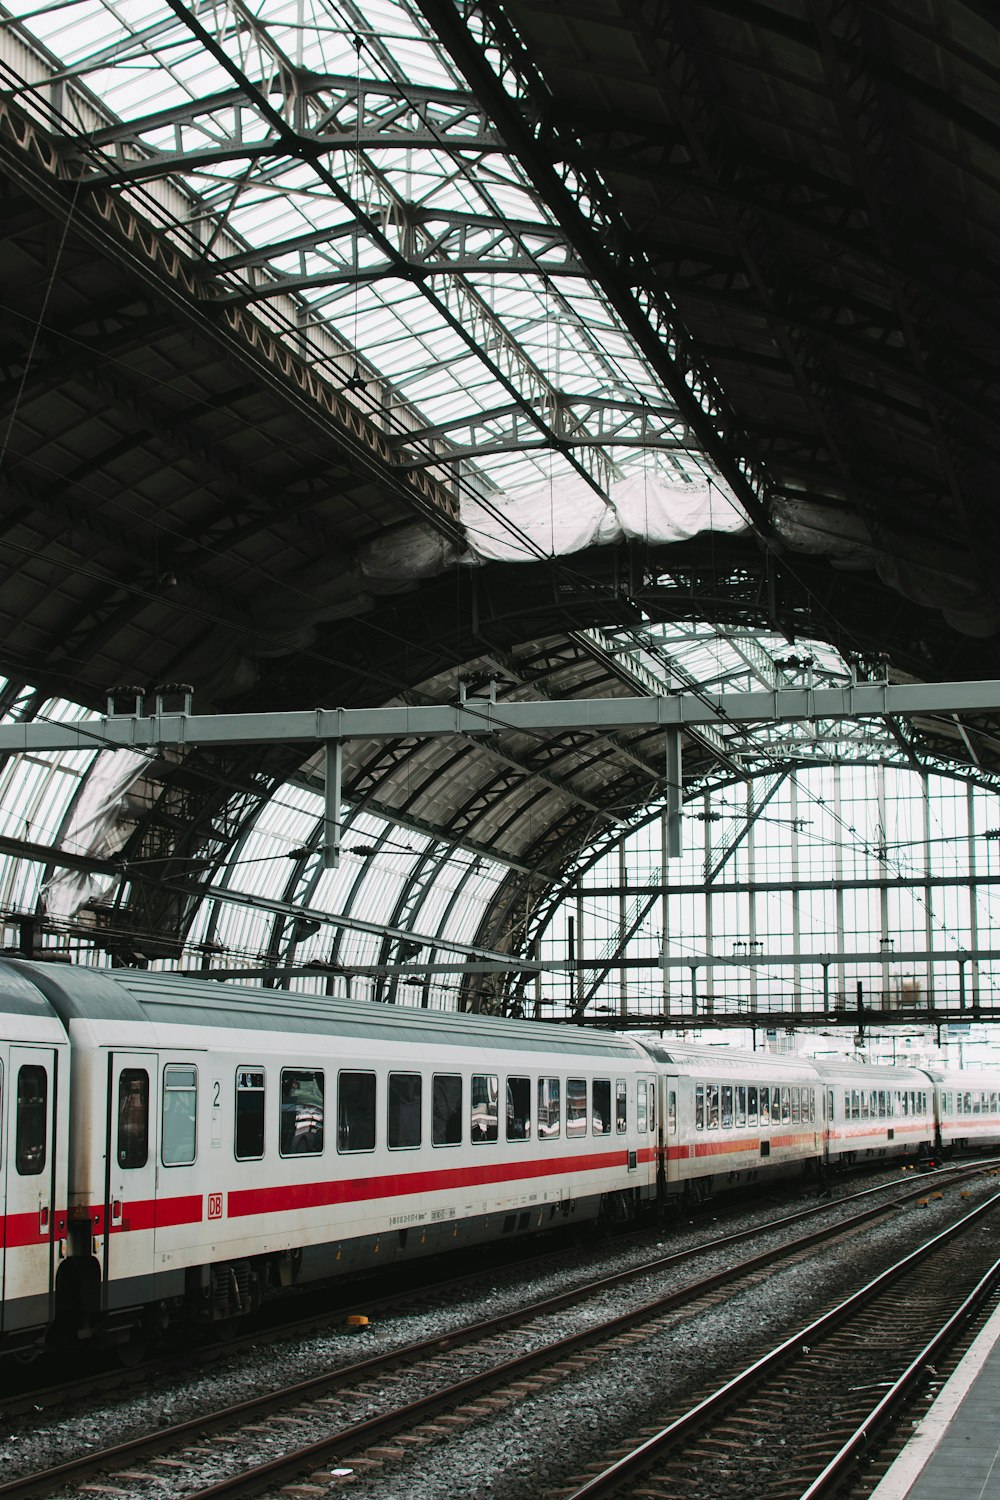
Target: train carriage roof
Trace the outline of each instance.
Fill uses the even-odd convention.
[[[814,1060],[814,1068],[828,1084],[843,1082],[860,1086],[864,1084],[876,1086],[880,1083],[887,1083],[897,1087],[908,1086],[927,1088],[931,1075],[926,1071],[915,1067],[874,1065],[843,1058],[833,1061]]]
[[[807,1078],[815,1072],[810,1059],[753,1052],[736,1048],[691,1044],[671,1038],[669,1041],[633,1033],[634,1039],[659,1063],[674,1067],[683,1072],[711,1073],[720,1077],[731,1075],[745,1080],[751,1067],[754,1076],[769,1080],[801,1081],[804,1074]]]
[[[0,971],[0,1011],[5,1015],[20,1015],[40,1017],[56,1022],[60,1019],[55,1009],[46,996],[25,976],[5,964]]]
[[[599,1059],[622,1059],[642,1056],[634,1042],[627,1037],[576,1027],[559,1027],[527,1021],[381,1005],[373,1002],[295,993],[135,970],[104,970],[12,960],[0,961],[0,979],[34,984],[67,1026],[74,1019],[180,1025],[189,1027],[339,1036],[407,1045],[462,1046],[511,1051],[587,1054]]]

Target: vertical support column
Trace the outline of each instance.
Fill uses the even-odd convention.
[[[619,878],[618,945],[621,957],[625,957],[627,925],[627,885],[628,873],[624,837],[619,843],[619,855],[618,868]],[[623,963],[619,969],[619,1011],[622,1018],[628,1014],[627,995],[627,969]]]
[[[680,731],[671,729],[665,733],[665,801],[667,844],[667,858],[680,858],[682,853],[682,752]]]
[[[703,830],[704,834],[704,869],[706,873],[704,888],[705,948],[710,959],[715,956],[714,949],[713,897],[711,888],[706,878],[711,866],[711,824],[709,816],[711,809],[710,795],[707,791],[703,796],[702,806],[704,814]],[[715,965],[709,964],[706,969],[704,993],[705,1009],[708,1014],[714,1010],[715,986]]]
[[[575,956],[577,966],[575,972],[575,1004],[577,1009],[582,1012],[584,1006],[586,990],[584,970],[582,964],[584,949],[584,902],[582,885],[578,883],[576,894],[576,943]]]
[[[843,840],[839,838],[834,840],[835,908],[835,937],[837,951],[842,954],[846,953],[843,875]],[[838,762],[833,768],[834,786],[834,819],[836,828],[842,828],[841,797],[842,787],[841,766]],[[837,987],[845,1005],[847,1001],[846,978],[846,966],[842,958],[837,967]]]
[[[889,923],[888,862],[888,837],[885,780],[885,768],[880,764],[877,768],[877,796],[880,839],[878,848],[879,860],[879,896],[880,948],[883,953],[892,952],[892,946]],[[882,998],[882,1009],[888,1009],[892,1004],[890,966],[887,958],[882,964],[881,980]]]
[[[323,841],[322,845],[323,865],[326,869],[339,867],[342,829],[342,812],[343,749],[342,740],[327,741],[324,747],[325,775]]]
[[[799,803],[797,773],[793,770],[789,776],[790,792],[791,835],[790,843],[792,924],[792,950],[796,958],[793,973],[793,1010],[801,1010],[802,980],[802,971],[799,959],[801,952],[801,893],[799,884],[801,867],[800,852],[800,836],[801,826],[798,810]]]
[[[925,947],[928,955],[925,982],[928,1006],[934,1006],[936,972],[933,958],[934,940],[934,889],[930,878],[932,873],[930,787],[928,774],[925,770],[921,775],[923,811],[924,867],[926,879],[923,892],[925,913]]]
[[[661,879],[662,883],[661,902],[662,962],[661,966],[662,982],[662,1007],[664,1016],[670,1013],[670,970],[666,962],[669,952],[669,905],[667,881],[668,841],[667,813],[665,808],[661,813],[660,821],[661,833]]]
[[[747,809],[746,859],[749,890],[747,897],[748,906],[747,919],[748,953],[755,954],[759,951],[757,945],[757,903],[755,845],[755,783],[751,778],[746,785]],[[750,995],[750,1010],[754,1013],[758,1010],[759,996],[758,967],[754,962],[748,968],[748,980]]]
[[[968,872],[967,895],[969,915],[969,950],[975,954],[979,948],[978,925],[977,888],[972,878],[976,873],[976,853],[974,787],[970,781],[966,789]],[[971,958],[972,1002],[974,1014],[978,1015],[980,1000],[980,967],[978,958]]]

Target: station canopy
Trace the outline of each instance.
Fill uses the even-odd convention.
[[[193,688],[196,710],[447,702],[471,693],[515,700],[909,678],[956,665],[956,628],[974,651],[993,627],[968,589],[920,603],[875,566],[870,540],[849,525],[822,547],[826,513],[785,500],[780,547],[746,468],[721,469],[703,438],[714,390],[667,380],[555,206],[418,4],[27,1],[0,7],[0,183],[5,194],[2,479],[9,509],[0,615],[5,720],[94,716],[106,700]],[[319,858],[323,765],[309,749],[125,752],[11,758],[3,770],[0,902],[22,935],[34,918],[47,944],[93,945],[116,959],[306,978],[381,967],[397,999],[400,964],[516,955],[527,916],[596,841],[626,830],[665,794],[663,744],[654,732],[546,736],[509,732],[488,740],[352,742],[345,747],[345,857],[334,871]],[[728,726],[685,737],[686,789],[768,773],[789,760],[877,756],[925,767],[963,759],[989,782],[998,761],[993,726],[952,720],[858,725]]]

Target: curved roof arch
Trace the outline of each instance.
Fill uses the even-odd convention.
[[[983,320],[992,292],[1000,136],[988,92],[997,26],[965,0],[923,14],[865,0],[833,21],[804,6],[669,8],[654,21],[628,0],[599,12],[504,5],[461,12],[446,0],[266,0],[256,8],[150,0],[134,10],[96,0],[38,5],[0,8],[0,267],[7,305],[0,329],[0,487],[9,521],[0,543],[3,712],[15,716],[99,708],[110,685],[190,682],[201,709],[440,701],[493,680],[500,698],[631,694],[650,682],[714,687],[798,679],[805,670],[940,677],[997,677],[994,527],[998,417]],[[377,851],[337,878],[319,868],[311,812],[319,769],[299,751],[169,753],[111,771],[103,757],[3,769],[7,907],[28,917],[42,890],[77,913],[115,959],[218,961],[220,947],[279,974],[324,945],[306,926],[330,902],[345,920],[322,962],[371,957],[382,994],[395,994],[408,931],[446,945],[522,951],[536,909],[595,840],[620,836],[663,791],[662,750],[654,735],[503,736],[490,743],[351,744],[345,768],[347,834]],[[685,784],[761,774],[817,749],[797,728],[688,737]],[[985,720],[886,725],[888,751],[916,765],[956,758],[994,776],[1000,725]],[[829,725],[822,754],[873,754],[865,733]],[[892,152],[910,165],[894,184],[899,227],[886,226],[881,185]],[[219,891],[243,913],[227,928]],[[362,927],[373,902],[386,932]]]

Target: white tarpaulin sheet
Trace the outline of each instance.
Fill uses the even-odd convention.
[[[695,483],[671,483],[659,476],[637,474],[612,486],[608,504],[579,476],[567,477],[522,494],[497,495],[486,501],[465,497],[460,512],[469,548],[478,561],[521,561],[572,554],[590,546],[611,544],[624,539],[638,539],[660,544],[682,541],[706,531],[737,533],[748,529],[748,521],[730,489],[718,478]]]

